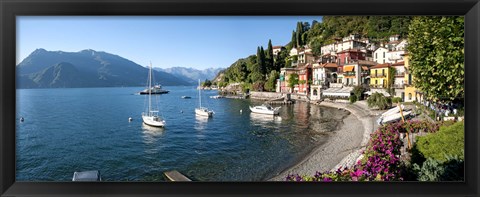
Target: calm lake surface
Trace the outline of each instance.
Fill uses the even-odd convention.
[[[145,107],[145,95],[135,95],[145,87],[111,88],[26,89],[17,89],[16,102],[16,181],[71,181],[74,171],[99,170],[104,181],[164,181],[163,171],[177,170],[195,181],[259,181],[267,179],[295,164],[314,148],[328,140],[328,136],[341,124],[346,112],[330,108],[325,108],[298,102],[294,105],[283,106],[278,117],[251,114],[247,106],[261,104],[261,101],[228,99],[213,99],[208,96],[217,95],[217,91],[205,90],[202,94],[202,105],[215,110],[213,118],[199,118],[195,116],[194,109],[198,104],[198,91],[193,87],[163,87],[171,92],[157,97],[161,112],[167,123],[166,129],[150,127],[142,123],[141,114]],[[181,99],[183,95],[193,97],[190,99]],[[24,117],[24,122],[20,122],[20,117]],[[133,118],[132,122],[127,121],[129,117]]]

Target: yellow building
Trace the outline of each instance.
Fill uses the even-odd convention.
[[[405,87],[405,102],[411,102],[415,101],[419,102],[423,101],[423,94],[414,86],[413,81],[414,78],[411,73],[409,69],[409,58],[408,54],[404,54],[403,56],[404,60],[405,72],[405,77],[404,81]]]
[[[386,89],[387,87],[389,75],[389,71],[390,65],[389,63],[385,63],[383,64],[379,64],[370,68],[370,88],[379,89]]]

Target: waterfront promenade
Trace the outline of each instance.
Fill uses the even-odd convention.
[[[367,106],[366,101],[359,101],[353,104],[347,103],[325,102],[315,103],[316,105],[335,108],[339,110],[346,110],[352,113],[343,120],[343,125],[331,135],[328,142],[316,148],[302,160],[295,165],[289,168],[270,179],[270,181],[285,181],[285,177],[290,174],[313,175],[318,171],[325,172],[323,171],[335,170],[341,167],[351,167],[357,161],[368,142],[371,134],[378,126],[374,123],[380,112],[371,111]]]

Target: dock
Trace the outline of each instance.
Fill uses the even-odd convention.
[[[171,171],[164,172],[164,174],[169,180],[170,181],[193,181],[187,177],[179,172],[175,170],[172,171]]]

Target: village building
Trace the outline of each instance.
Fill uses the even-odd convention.
[[[281,51],[286,50],[286,48],[282,46],[273,46],[272,49],[273,55],[276,57]]]
[[[321,94],[322,90],[328,88],[330,84],[330,83],[334,83],[336,82],[338,65],[334,63],[327,63],[321,64],[318,62],[312,65],[312,81],[310,99],[313,100],[320,100],[321,98]]]
[[[281,88],[278,88],[279,92],[284,93],[292,93],[293,91],[293,89],[288,86],[288,81],[291,74],[297,73],[297,68],[281,68],[280,73],[280,77],[278,81],[277,82],[277,86]]]
[[[393,87],[395,93],[392,96],[401,98],[403,102],[405,99],[405,91],[404,86],[405,72],[404,61],[403,61],[392,64],[390,68],[395,69],[395,73]]]
[[[298,69],[298,73],[299,81],[298,88],[296,87],[294,88],[294,92],[303,95],[309,95],[310,91],[310,87],[309,83],[312,79],[312,64],[308,63],[304,66]]]
[[[405,74],[404,83],[404,87],[405,97],[404,101],[407,102],[414,102],[412,101],[422,102],[423,100],[423,93],[414,86],[414,81],[413,83],[414,78],[411,73],[409,68],[410,68],[409,60],[409,56],[407,53],[403,55],[404,61]]]

